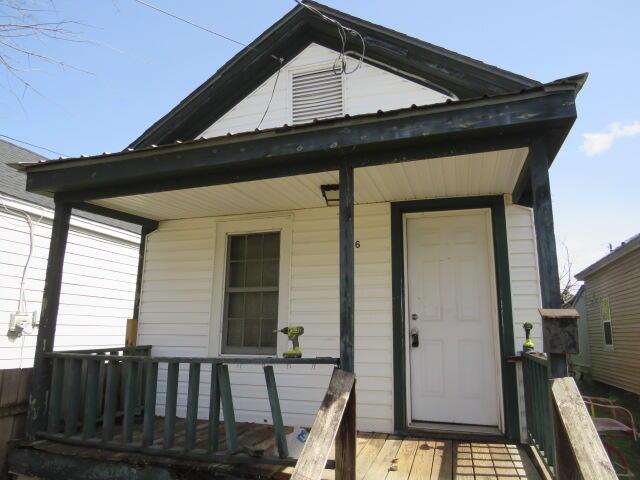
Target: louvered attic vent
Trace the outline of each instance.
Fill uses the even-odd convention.
[[[322,119],[343,116],[343,98],[342,75],[336,74],[329,68],[310,72],[293,74],[292,81],[292,116],[293,124],[297,124],[309,122],[315,119]]]

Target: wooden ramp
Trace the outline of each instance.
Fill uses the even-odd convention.
[[[401,437],[380,433],[360,433],[357,438],[356,455],[356,479],[364,480],[540,480],[537,473],[526,453],[521,447],[511,444],[440,440],[415,437]],[[16,472],[47,478],[43,473],[68,480],[91,478],[102,479],[184,478],[185,472],[189,472],[189,479],[265,479],[288,480],[294,468],[275,465],[220,464],[172,459],[160,456],[110,451],[98,448],[83,447],[43,440],[13,449],[10,460],[11,466]],[[272,429],[267,425],[238,423],[238,438],[243,446],[274,452],[276,447]],[[184,447],[185,432],[184,422],[178,421],[175,448],[177,452]],[[207,422],[199,422],[197,432],[197,445],[204,447],[207,441]],[[157,418],[156,441],[161,442],[163,419]],[[334,470],[324,470],[322,478],[328,480],[335,479]],[[118,477],[117,471],[126,472],[126,476]],[[329,458],[335,458],[332,450]],[[134,438],[142,434],[136,432]]]
[[[520,447],[510,444],[465,442],[409,437],[400,437],[382,434],[362,434],[358,435],[356,464],[357,480],[444,480],[455,479],[476,480],[539,479],[537,472],[527,455]],[[332,479],[332,472],[325,471],[323,478]]]

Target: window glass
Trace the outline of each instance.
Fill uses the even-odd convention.
[[[277,335],[274,331],[277,327],[279,283],[280,232],[255,233],[228,236],[228,245],[225,290],[225,298],[222,353],[257,354],[275,354]]]
[[[603,341],[605,345],[609,346],[613,345],[612,331],[611,316],[610,303],[608,297],[606,297],[601,300],[600,308],[601,312],[601,317],[603,324]]]

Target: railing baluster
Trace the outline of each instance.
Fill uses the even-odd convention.
[[[80,405],[80,390],[81,378],[82,360],[70,359],[67,371],[68,372],[68,376],[66,384],[67,394],[67,407],[65,421],[65,427],[64,436],[69,437],[75,435],[77,431]]]
[[[189,451],[194,449],[196,444],[197,422],[198,415],[199,393],[200,376],[201,364],[196,362],[190,364],[189,370],[186,423],[185,442],[185,450]]]
[[[124,410],[123,428],[122,443],[131,443],[133,438],[133,432],[135,412],[137,402],[138,384],[138,361],[129,360],[124,362],[124,371],[125,379],[124,383],[125,387]]]
[[[105,397],[102,427],[103,441],[107,442],[113,440],[114,425],[119,393],[119,360],[115,359],[109,359],[107,366],[107,374],[105,392]]]
[[[523,360],[523,375],[525,394],[528,434],[535,447],[539,450],[547,465],[552,468],[554,467],[554,450],[553,427],[551,417],[552,413],[551,406],[547,361],[544,357],[538,354],[526,353]]]
[[[62,398],[64,383],[65,363],[64,359],[58,358],[54,358],[53,363],[52,380],[49,401],[48,423],[47,427],[48,433],[59,433],[62,408]]]
[[[218,367],[218,380],[222,404],[224,419],[227,449],[231,453],[237,452],[238,447],[236,425],[235,418],[228,366],[224,364],[220,364]]]
[[[176,362],[171,362],[168,364],[167,377],[165,411],[164,440],[164,448],[169,449],[173,447],[173,445],[175,434],[176,412],[177,393],[178,387],[179,366],[180,364]]]
[[[100,359],[99,363],[98,382],[98,406],[97,406],[99,414],[103,411],[104,407],[104,403],[106,383],[106,368],[107,364],[103,358],[105,354],[102,352],[98,352],[97,355]]]
[[[137,371],[138,386],[136,392],[135,404],[135,408],[136,414],[140,414],[144,406],[145,395],[146,381],[146,371],[144,362],[140,361],[137,365],[138,373]]]
[[[85,382],[86,391],[84,399],[85,399],[83,422],[83,439],[91,438],[95,435],[96,427],[96,421],[98,401],[99,362],[98,360],[88,359],[87,361],[86,368],[87,376]]]
[[[281,458],[285,458],[289,456],[282,416],[275,378],[273,366],[265,364],[264,369],[266,383],[272,416],[273,424],[278,452]]]
[[[146,363],[145,393],[144,412],[143,435],[143,446],[147,447],[153,445],[154,438],[155,414],[157,387],[158,363],[152,361]]]
[[[217,363],[213,363],[211,366],[210,403],[209,410],[208,441],[208,449],[210,453],[218,451],[219,445],[219,435],[220,413],[220,394]]]

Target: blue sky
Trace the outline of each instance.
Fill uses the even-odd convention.
[[[544,82],[587,71],[591,74],[578,99],[579,118],[551,170],[557,239],[568,246],[576,272],[607,252],[609,242],[615,246],[640,230],[640,88],[635,84],[640,73],[638,58],[640,2],[625,1],[543,0],[536,2],[493,1],[489,2],[468,1],[450,2],[367,0],[326,0],[327,5],[481,60]],[[58,18],[80,21],[84,43],[44,42],[39,48],[45,53],[87,73],[34,62],[32,71],[24,73],[37,91],[23,92],[21,86],[4,73],[0,73],[0,133],[71,155],[120,150],[183,98],[239,50],[239,46],[156,13],[130,0],[75,1],[55,0]],[[239,40],[249,42],[295,5],[293,0],[191,1],[149,0],[150,2]]]

